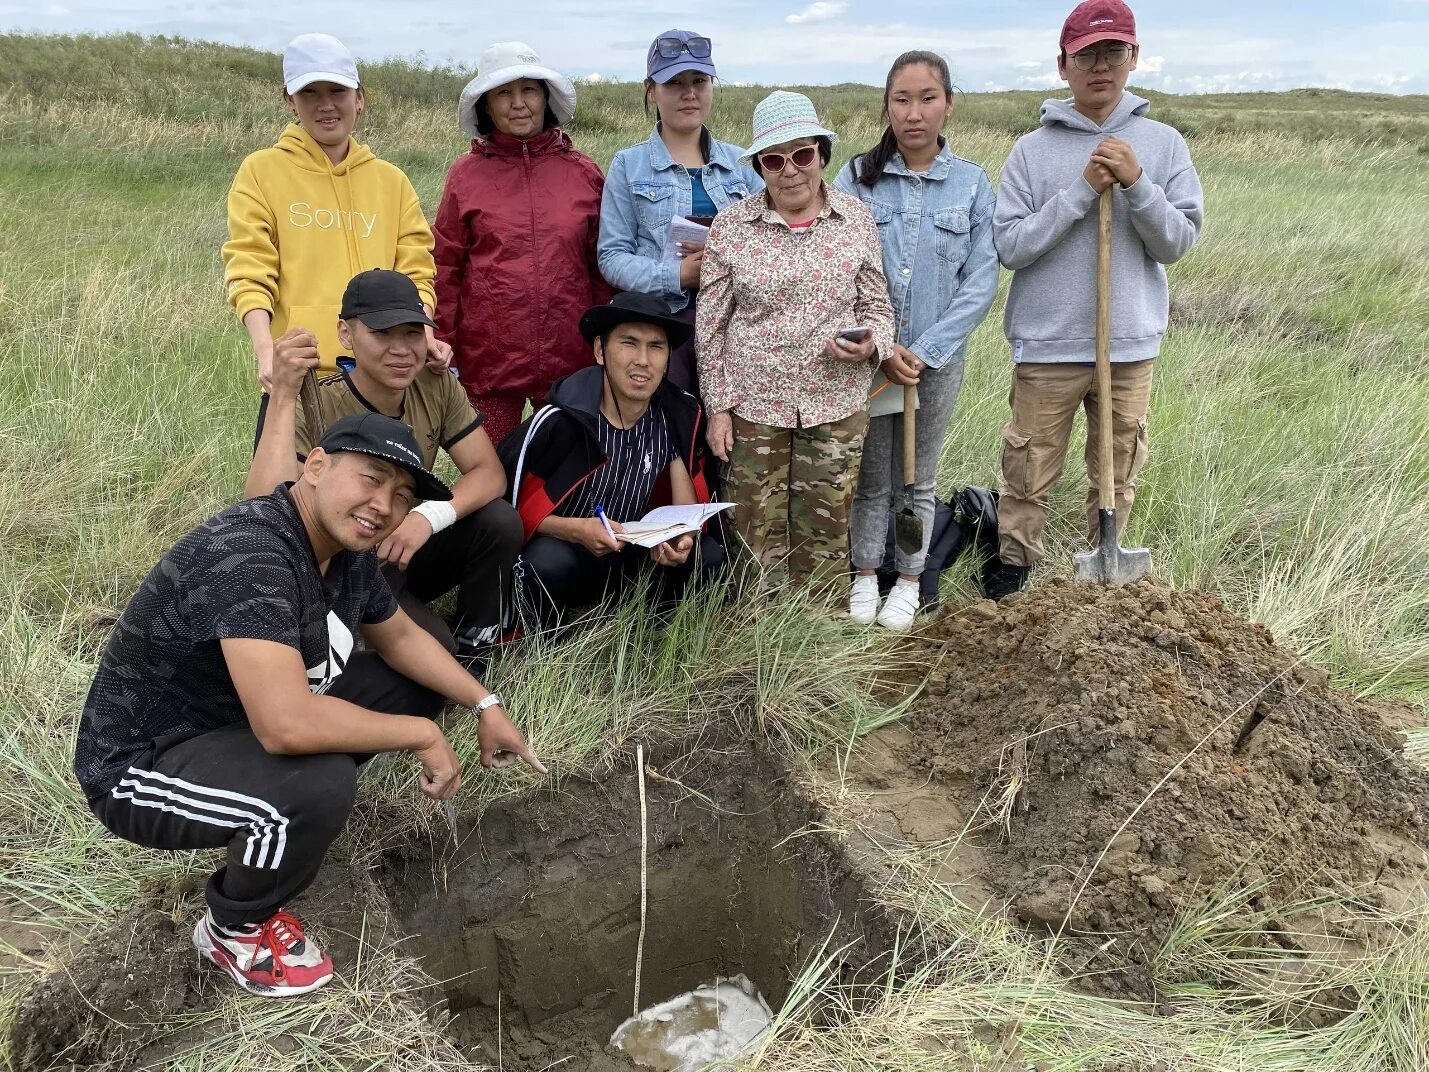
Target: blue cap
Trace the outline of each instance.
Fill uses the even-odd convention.
[[[685,71],[697,71],[713,77],[718,77],[712,58],[712,49],[708,37],[689,30],[670,30],[659,34],[651,44],[647,57],[647,78],[661,84],[667,83]],[[695,51],[704,53],[698,56],[693,54],[688,45],[692,39],[696,42]],[[676,48],[671,47],[673,42],[678,42],[680,47]],[[665,53],[676,52],[673,56]]]

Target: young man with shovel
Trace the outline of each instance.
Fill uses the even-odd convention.
[[[339,419],[308,454],[294,481],[221,511],[179,540],[147,575],[111,633],[81,716],[73,769],[92,811],[111,834],[146,847],[167,850],[226,848],[226,860],[207,881],[207,910],[194,930],[195,948],[247,990],[268,997],[291,997],[319,988],[331,978],[334,966],[286,907],[312,882],[354,805],[359,765],[376,752],[411,752],[421,765],[420,790],[431,799],[448,801],[461,785],[460,763],[435,719],[446,700],[475,710],[483,766],[499,766],[518,758],[546,773],[500,702],[399,607],[381,572],[375,548],[397,531],[417,501],[448,502],[451,491],[424,466],[411,427],[378,413]],[[289,363],[274,368],[274,396],[292,389]]]
[[[1185,141],[1175,129],[1148,118],[1149,102],[1124,90],[1139,55],[1134,15],[1121,0],[1085,0],[1068,15],[1061,32],[1058,71],[1071,87],[1072,100],[1047,100],[1041,110],[1041,126],[1018,141],[1003,168],[994,217],[994,241],[1002,264],[1014,272],[1005,312],[1005,328],[1015,365],[1010,398],[1012,414],[1003,431],[1002,486],[999,507],[999,561],[986,582],[986,593],[995,600],[1024,588],[1029,570],[1042,557],[1049,496],[1063,469],[1075,412],[1085,406],[1088,428],[1085,458],[1091,482],[1087,503],[1088,538],[1099,539],[1099,422],[1111,420],[1117,530],[1124,528],[1147,453],[1147,421],[1153,366],[1167,325],[1169,306],[1165,266],[1182,258],[1196,241],[1202,224],[1202,189]],[[1111,248],[1110,399],[1100,398],[1094,374],[1099,197],[1113,189]]]

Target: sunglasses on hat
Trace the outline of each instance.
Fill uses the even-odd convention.
[[[773,174],[778,174],[785,169],[786,161],[792,160],[795,167],[800,170],[805,170],[814,164],[818,156],[819,147],[815,145],[809,145],[798,148],[789,154],[775,153],[761,153],[758,157],[762,169]]]
[[[712,43],[710,39],[705,37],[692,37],[686,40],[673,37],[663,37],[656,40],[655,48],[661,58],[668,59],[676,59],[684,52],[688,52],[691,57],[698,59],[708,59],[711,54]]]

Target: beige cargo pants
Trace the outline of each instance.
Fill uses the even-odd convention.
[[[1091,483],[1086,508],[1088,539],[1094,544],[1098,537],[1099,433],[1103,410],[1095,385],[1095,369],[1090,365],[1051,363],[1022,363],[1015,365],[1010,397],[1012,419],[1003,427],[1002,482],[999,506],[999,557],[1006,563],[1031,567],[1043,556],[1049,497],[1063,470],[1076,411],[1084,406],[1087,417],[1087,441],[1084,457]],[[1118,535],[1124,531],[1135,496],[1136,479],[1147,458],[1147,421],[1154,360],[1112,364],[1112,396],[1114,405],[1113,450]]]

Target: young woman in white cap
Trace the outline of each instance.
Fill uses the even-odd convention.
[[[678,261],[665,254],[672,221],[677,215],[707,224],[719,211],[763,189],[763,181],[752,168],[740,162],[743,149],[715,139],[705,125],[712,105],[716,75],[710,39],[689,30],[669,30],[657,36],[649,48],[644,88],[647,113],[653,100],[657,123],[648,140],[618,152],[612,162],[602,198],[599,261],[604,278],[619,290],[650,294],[665,300],[673,316],[693,325],[704,244],[693,242],[681,244]],[[666,378],[675,385],[698,394],[693,339],[672,353]]]
[[[836,179],[836,187],[861,199],[870,209],[882,240],[884,267],[897,317],[897,342],[881,364],[889,385],[878,390],[851,512],[851,558],[857,572],[850,595],[850,617],[862,623],[874,622],[898,632],[910,628],[920,605],[920,583],[933,528],[936,482],[944,438],[962,384],[965,346],[973,330],[985,319],[998,289],[998,264],[992,229],[995,195],[983,167],[953,154],[941,133],[954,111],[953,87],[947,61],[932,51],[910,51],[896,58],[886,80],[883,112],[889,124],[877,146],[851,160]],[[903,386],[916,385],[914,500],[923,530],[923,547],[914,554],[896,550],[897,582],[881,604],[876,568],[883,562],[890,523],[907,478],[903,471]]]
[[[403,172],[351,137],[366,101],[352,54],[332,35],[313,33],[294,37],[283,53],[284,100],[295,117],[274,146],[249,155],[240,166],[228,196],[229,241],[222,248],[229,300],[247,329],[265,396],[271,381],[274,340],[291,329],[304,329],[314,337],[322,371],[334,371],[343,349],[336,334],[339,308],[347,281],[362,271],[376,268],[400,271],[414,281],[430,316],[434,305],[432,237],[415,190]],[[448,363],[451,351],[429,335],[431,362],[440,367]]]
[[[776,91],[757,105],[753,119],[754,140],[747,154],[767,183],[764,195],[751,197],[715,216],[705,249],[697,323],[700,382],[709,416],[708,441],[715,455],[729,463],[724,496],[737,504],[734,525],[761,566],[786,569],[792,582],[847,590],[848,509],[868,419],[867,396],[879,358],[893,352],[894,328],[877,228],[863,202],[823,183],[835,135],[819,123],[812,103],[804,94]]]
[[[540,406],[554,381],[592,363],[592,352],[579,333],[579,318],[588,307],[606,302],[613,293],[599,273],[596,251],[603,176],[593,160],[576,150],[561,126],[572,119],[576,88],[568,78],[545,65],[528,45],[514,42],[493,45],[480,56],[477,74],[461,92],[458,123],[473,138],[471,151],[456,160],[449,171],[435,223],[439,337],[453,345],[459,376],[495,444],[519,424],[527,400]]]

